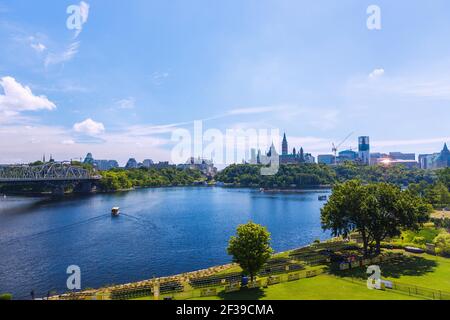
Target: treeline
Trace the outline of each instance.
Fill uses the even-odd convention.
[[[216,177],[216,181],[237,186],[244,187],[277,188],[285,189],[296,188],[305,188],[326,185],[333,185],[337,183],[352,180],[358,180],[364,183],[378,183],[382,182],[394,184],[403,187],[407,187],[416,194],[424,198],[436,208],[441,208],[450,207],[450,168],[434,171],[418,169],[411,169],[401,166],[364,166],[351,163],[346,163],[338,166],[329,166],[317,164],[289,165],[281,165],[278,173],[273,176],[261,176],[260,165],[249,165],[245,164],[237,165],[231,165],[219,173]]]
[[[433,183],[436,179],[436,174],[431,171],[427,171],[419,169],[408,169],[404,167],[398,166],[387,167],[383,166],[364,166],[351,163],[348,163],[337,166],[330,166],[319,164],[285,165],[281,165],[277,174],[273,176],[262,176],[260,170],[262,166],[256,165],[231,165],[221,172],[216,178],[217,181],[244,186],[246,187],[253,186],[268,187],[277,186],[281,188],[288,188],[295,185],[298,187],[316,185],[331,185],[338,182],[342,182],[355,179],[368,183],[375,182],[387,182],[402,186],[406,186],[410,184],[423,182],[428,183]]]
[[[446,208],[450,208],[450,168],[446,168],[435,172],[436,178],[432,183],[428,183],[423,181],[409,185],[409,189],[414,193],[426,199],[427,202],[433,205],[434,208],[439,209]]]
[[[303,165],[281,165],[277,174],[270,176],[265,176],[261,175],[261,166],[257,165],[231,165],[219,173],[216,177],[216,181],[243,187],[281,188],[296,188],[325,185],[330,185],[336,181],[336,174],[329,166],[313,164],[305,164]]]
[[[101,172],[102,179],[99,181],[98,186],[99,191],[109,192],[113,191],[130,189],[136,187],[154,187],[177,186],[184,186],[191,185],[204,179],[200,171],[196,170],[183,170],[175,168],[153,169],[141,168],[139,169],[126,170],[124,169],[114,169]]]

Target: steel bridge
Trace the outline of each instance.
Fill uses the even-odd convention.
[[[60,194],[64,192],[64,187],[71,185],[76,187],[84,192],[90,192],[93,184],[101,179],[101,176],[92,174],[87,170],[77,166],[73,166],[68,163],[54,162],[38,166],[22,165],[14,165],[0,166],[0,184],[3,185],[39,184],[48,186],[52,188],[54,193]]]

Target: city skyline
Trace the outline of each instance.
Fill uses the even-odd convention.
[[[92,151],[100,159],[117,159],[122,165],[131,157],[164,161],[169,159],[172,147],[171,133],[178,128],[191,129],[194,120],[203,120],[206,129],[215,128],[224,132],[230,128],[277,128],[290,133],[290,144],[315,155],[332,153],[332,143],[338,143],[350,132],[371,137],[373,150],[385,153],[392,151],[421,154],[437,153],[450,139],[446,119],[450,118],[450,79],[448,75],[450,45],[447,40],[450,23],[446,15],[450,6],[447,1],[436,1],[431,5],[416,1],[404,4],[378,0],[382,15],[382,30],[367,30],[367,4],[360,1],[309,3],[307,10],[301,1],[284,1],[278,4],[266,1],[241,3],[234,1],[214,5],[204,1],[159,3],[137,0],[130,3],[90,1],[42,1],[37,3],[21,0],[11,3],[0,0],[0,128],[0,163],[25,163],[38,160],[44,152],[64,161],[82,157]],[[81,6],[83,15],[81,30],[71,30],[66,27],[67,7],[74,4]],[[343,144],[342,150],[359,147],[353,139],[351,144]]]

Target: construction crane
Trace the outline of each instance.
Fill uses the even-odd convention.
[[[332,143],[332,151],[334,155],[334,163],[336,166],[337,162],[337,154],[339,149],[354,133],[355,132],[351,132],[349,135],[348,134],[344,140],[343,140],[337,145],[334,143]]]

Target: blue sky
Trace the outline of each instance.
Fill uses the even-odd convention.
[[[66,27],[67,7],[81,2],[45,0],[0,0],[0,146],[0,163],[27,162],[51,153],[59,160],[78,158],[91,151],[96,158],[116,159],[123,163],[130,157],[169,160],[172,147],[171,132],[177,128],[192,129],[191,121],[205,119],[204,127],[224,131],[231,128],[277,128],[282,132],[286,131],[292,147],[303,147],[314,154],[331,152],[331,142],[339,142],[352,131],[356,134],[342,147],[356,147],[358,135],[370,135],[374,151],[398,151],[424,153],[439,152],[445,142],[450,142],[449,120],[450,116],[450,4],[447,0],[421,1],[398,1],[326,0],[314,1],[262,0],[218,1],[88,0],[83,3],[85,21],[79,33]],[[381,8],[382,30],[368,30],[366,9],[373,3]]]

